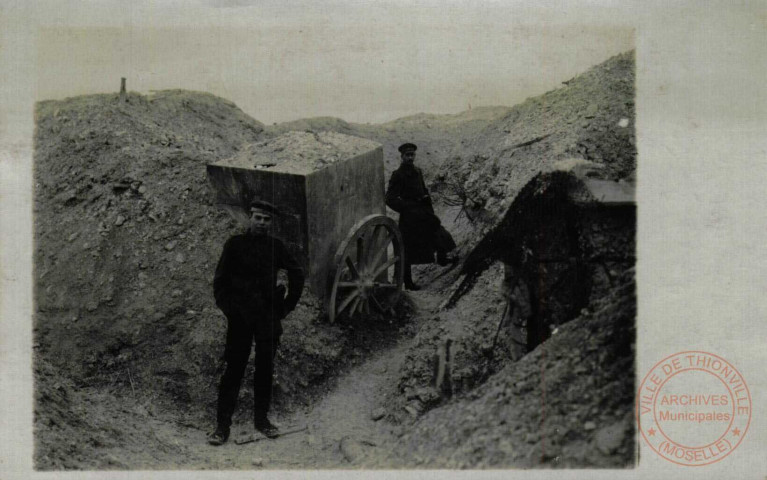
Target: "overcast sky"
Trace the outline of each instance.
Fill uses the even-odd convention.
[[[248,6],[246,0],[213,0],[196,16],[194,7],[179,8],[174,19],[139,9],[113,10],[110,21],[74,27],[69,23],[59,27],[54,20],[37,31],[37,100],[119,90],[120,77],[126,77],[129,90],[146,93],[152,90],[180,88],[205,91],[227,98],[259,121],[270,123],[315,116],[336,116],[354,122],[380,122],[419,112],[456,113],[477,105],[514,105],[528,97],[546,92],[611,56],[634,48],[634,29],[604,22],[580,21],[577,10],[567,18],[559,8],[556,21],[540,22],[549,14],[544,7],[533,10],[518,1],[504,4],[467,2],[409,4],[393,2],[372,6],[362,2],[308,4],[259,2],[259,6]],[[88,18],[101,17],[96,6]],[[165,3],[165,13],[174,5]]]

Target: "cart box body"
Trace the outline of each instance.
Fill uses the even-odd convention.
[[[290,132],[279,137],[249,145],[237,155],[207,166],[208,177],[215,191],[217,204],[244,212],[252,199],[260,199],[274,204],[283,214],[273,218],[273,234],[284,242],[289,250],[299,261],[307,274],[307,285],[320,299],[326,295],[328,287],[328,277],[337,247],[359,219],[371,214],[385,214],[383,153],[381,145],[365,139],[331,132]]]

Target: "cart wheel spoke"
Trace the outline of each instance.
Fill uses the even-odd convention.
[[[395,222],[384,215],[374,214],[362,219],[350,229],[349,234],[339,245],[334,258],[335,269],[331,271],[330,290],[326,305],[329,321],[334,322],[340,316],[353,317],[359,314],[363,316],[377,310],[384,312],[391,311],[389,304],[399,298],[398,292],[402,283],[402,238]]]
[[[359,290],[356,290],[350,294],[340,305],[336,313],[339,314],[350,304],[353,300],[358,299],[359,294]]]
[[[347,266],[349,269],[349,271],[355,279],[359,279],[360,277],[359,273],[353,262],[349,256],[345,256],[345,262]]]
[[[372,276],[374,278],[378,277],[379,275],[393,265],[398,261],[399,261],[399,257],[398,256],[394,256],[391,258],[386,262],[378,267],[377,267]]]
[[[377,251],[374,258],[371,262],[371,266],[374,268],[379,265],[380,261],[382,260],[388,249],[388,241],[386,243],[377,247]],[[373,275],[374,277],[377,275]]]
[[[353,316],[356,312],[358,306],[361,300],[361,299],[358,295],[354,300],[350,309],[349,314],[351,316]]]
[[[380,244],[386,239],[388,239],[387,232],[386,228],[380,225],[376,225],[373,229],[373,232],[371,236],[370,244],[369,248],[369,252],[376,252],[380,249],[381,245]]]

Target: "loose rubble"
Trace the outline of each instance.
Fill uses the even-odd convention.
[[[375,448],[356,437],[330,444],[340,463],[377,468],[631,467],[634,448],[632,414],[635,300],[632,261],[607,263],[595,274],[586,308],[556,326],[554,335],[516,362],[510,336],[504,329],[495,345],[492,340],[507,303],[499,288],[505,275],[501,258],[486,247],[488,239],[502,231],[523,189],[543,185],[551,172],[560,171],[608,180],[633,181],[636,167],[633,52],[619,55],[567,82],[564,86],[516,106],[478,108],[455,115],[416,115],[380,125],[360,125],[329,118],[311,119],[266,127],[241,112],[233,103],[207,94],[171,90],[150,95],[96,95],[38,103],[35,160],[36,295],[35,332],[35,465],[41,469],[126,469],[208,465],[207,452],[176,443],[175,436],[202,436],[214,417],[216,383],[221,373],[225,319],[212,302],[212,274],[224,240],[241,227],[215,204],[205,176],[205,164],[226,158],[263,164],[264,168],[319,169],[335,160],[316,145],[328,143],[328,152],[371,141],[383,144],[387,177],[400,161],[395,147],[406,140],[419,144],[417,164],[423,168],[439,215],[458,242],[464,263],[451,271],[428,265],[415,273],[431,283],[429,291],[412,294],[436,297],[433,307],[404,301],[392,316],[379,315],[356,323],[330,325],[323,321],[319,300],[307,294],[286,321],[275,381],[275,413],[286,415],[315,404],[337,377],[384,348],[413,339],[402,351],[401,368],[390,365],[380,372],[391,380],[358,421],[381,427],[392,423],[392,438],[377,439]],[[235,424],[248,424],[253,391],[243,387]],[[279,468],[277,457],[249,457],[246,468]],[[305,161],[293,166],[294,156],[279,148],[285,142],[307,148]],[[313,449],[328,443],[310,433],[304,442]],[[212,463],[222,468],[243,468],[224,457]],[[361,137],[349,144],[341,134]]]
[[[357,137],[331,132],[288,132],[278,137],[247,145],[233,157],[222,161],[220,165],[245,168],[261,168],[277,172],[305,175],[321,169],[338,161],[348,159],[377,148],[379,145],[374,142]]]

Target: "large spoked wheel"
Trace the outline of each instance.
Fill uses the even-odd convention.
[[[328,318],[331,323],[342,316],[351,317],[364,313],[371,313],[371,307],[382,312],[387,310],[385,306],[396,302],[402,287],[404,258],[401,235],[395,222],[386,216],[375,214],[364,218],[352,227],[348,236],[339,246],[334,261],[335,271],[331,274],[332,284],[327,303]]]

